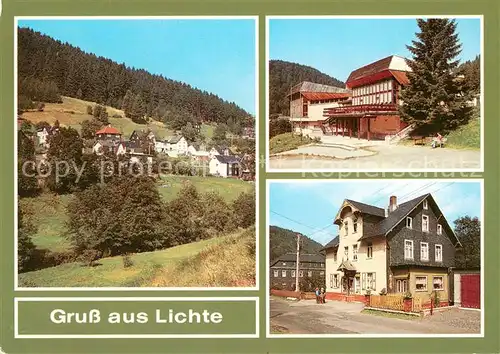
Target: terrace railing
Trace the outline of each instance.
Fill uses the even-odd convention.
[[[374,114],[395,113],[398,109],[396,104],[367,104],[363,105],[359,105],[339,107],[329,108],[325,108],[323,111],[323,117],[333,117],[343,115],[347,115],[370,114]]]

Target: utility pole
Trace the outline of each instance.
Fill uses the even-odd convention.
[[[301,234],[297,233],[297,244],[296,263],[296,280],[295,291],[300,291],[299,284],[299,272],[300,266],[299,268],[300,262],[300,235]]]

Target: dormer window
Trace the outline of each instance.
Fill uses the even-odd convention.
[[[358,224],[358,220],[356,217],[353,221],[353,232],[356,233],[357,231]]]

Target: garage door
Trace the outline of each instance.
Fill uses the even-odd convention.
[[[461,306],[468,308],[480,308],[480,274],[466,274],[468,275],[463,274],[461,277]]]

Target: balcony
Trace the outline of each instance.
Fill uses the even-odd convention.
[[[397,114],[398,108],[396,104],[365,104],[363,105],[358,105],[341,107],[329,108],[325,108],[323,111],[323,117],[331,118],[338,117],[357,117],[382,115],[386,115]]]

